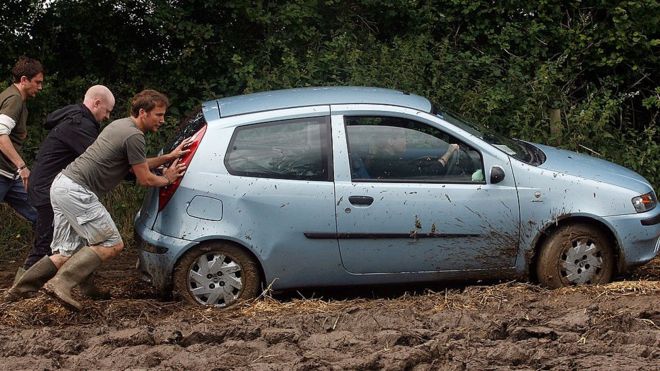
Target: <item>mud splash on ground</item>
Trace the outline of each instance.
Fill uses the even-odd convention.
[[[140,281],[133,268],[134,258],[130,253],[100,272],[100,283],[112,289],[113,299],[106,301],[84,301],[86,308],[78,313],[71,312],[43,295],[17,303],[2,304],[0,310],[0,361],[4,369],[208,369],[218,370],[241,369],[292,370],[325,369],[458,370],[471,369],[584,369],[657,370],[660,364],[660,259],[609,285],[583,288],[569,288],[550,291],[529,283],[513,282],[452,286],[420,285],[405,288],[305,291],[270,296],[224,311],[189,306],[180,302],[163,300],[146,284]],[[0,275],[0,287],[4,290],[10,285],[15,266],[6,264]]]

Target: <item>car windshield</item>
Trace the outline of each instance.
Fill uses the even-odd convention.
[[[534,146],[521,140],[508,138],[492,130],[477,124],[469,122],[456,115],[446,112],[436,111],[436,115],[440,118],[452,124],[490,144],[499,150],[516,159],[525,163],[536,166],[542,164],[545,160],[545,156],[541,150]]]

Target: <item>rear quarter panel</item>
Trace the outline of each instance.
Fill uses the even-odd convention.
[[[235,128],[240,125],[296,118],[313,115],[323,116],[329,112],[328,106],[289,109],[276,112],[254,114],[228,118],[210,122],[205,136],[179,188],[167,206],[159,215],[153,229],[165,235],[201,243],[211,240],[231,241],[248,249],[261,264],[267,285],[273,283],[273,288],[314,285],[324,283],[342,271],[337,240],[310,240],[305,237],[305,232],[326,233],[337,233],[334,211],[334,182],[327,181],[286,180],[236,176],[229,174],[224,164],[225,152]],[[192,198],[199,195],[216,199],[222,203],[222,220],[207,220],[190,216],[188,210]],[[183,250],[178,252],[179,257],[184,254]]]

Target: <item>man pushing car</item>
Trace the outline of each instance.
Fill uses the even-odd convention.
[[[114,189],[132,169],[139,185],[147,187],[162,187],[170,184],[183,175],[186,166],[178,163],[178,158],[188,152],[185,148],[189,142],[185,140],[170,153],[153,158],[146,158],[145,132],[156,132],[163,123],[169,100],[165,95],[154,90],[145,90],[132,97],[129,117],[116,120],[109,124],[85,152],[56,176],[50,190],[50,195],[54,216],[53,240],[51,244],[53,255],[44,257],[32,266],[8,292],[8,297],[16,293],[16,287],[27,284],[39,286],[57,272],[44,286],[44,290],[69,308],[80,310],[83,306],[71,296],[71,290],[83,282],[104,262],[118,255],[124,247],[124,243],[110,214],[100,202],[98,198]],[[160,176],[150,170],[169,163]]]

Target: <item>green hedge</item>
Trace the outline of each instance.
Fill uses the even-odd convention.
[[[0,58],[0,70],[8,71],[19,55],[26,54],[41,59],[47,69],[46,87],[40,96],[30,102],[30,134],[26,156],[31,160],[46,132],[40,126],[47,113],[65,104],[80,101],[87,86],[100,82],[110,87],[118,98],[114,118],[126,115],[128,98],[143,88],[155,88],[168,94],[173,101],[168,124],[156,138],[150,138],[150,152],[154,154],[175,130],[178,120],[205,99],[264,90],[303,86],[364,85],[400,89],[426,96],[438,105],[511,136],[593,154],[639,171],[658,189],[660,185],[658,171],[660,156],[658,117],[660,111],[659,54],[660,4],[655,0],[625,1],[518,1],[448,0],[444,1],[306,0],[270,2],[220,1],[122,0],[29,2],[14,0],[0,3],[0,38],[4,44]],[[561,130],[550,134],[549,109],[560,109]]]

